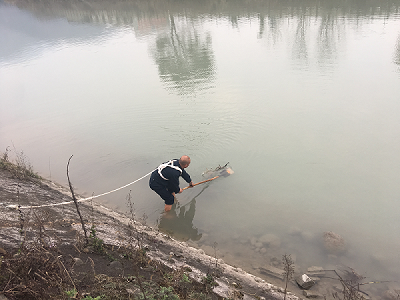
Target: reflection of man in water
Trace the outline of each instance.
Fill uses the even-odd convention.
[[[185,240],[185,241],[190,239],[196,241],[200,239],[203,235],[198,233],[198,229],[193,227],[193,221],[195,213],[195,207],[196,201],[194,198],[190,203],[190,208],[186,211],[186,206],[182,206],[179,208],[179,213],[177,216],[177,211],[178,209],[174,209],[175,203],[172,210],[163,214],[159,223],[159,230],[168,234],[172,235],[178,239]]]

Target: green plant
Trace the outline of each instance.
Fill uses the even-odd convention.
[[[103,253],[105,252],[104,245],[104,241],[101,239],[97,237],[97,232],[95,226],[96,225],[92,225],[90,229],[90,233],[89,238],[91,239],[91,243],[95,251],[99,253]]]
[[[191,283],[191,281],[187,275],[185,274],[182,275],[182,281],[181,279],[182,282]]]
[[[210,300],[213,298],[209,296],[200,292],[194,292],[189,294],[187,299],[194,300]]]
[[[202,282],[203,284],[213,286],[217,286],[218,284],[214,279],[214,278],[209,272],[207,275],[203,277]]]
[[[170,285],[170,287],[160,287],[160,290],[154,295],[155,297],[155,299],[168,300],[179,300],[179,296],[173,293],[173,289]]]
[[[67,295],[68,299],[75,299],[75,298],[77,294],[78,293],[76,289],[74,287],[74,289],[67,291],[65,291],[66,295]]]

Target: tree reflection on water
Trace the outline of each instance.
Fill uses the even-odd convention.
[[[169,33],[162,33],[157,36],[155,46],[152,52],[156,63],[158,66],[160,79],[166,84],[168,89],[173,88],[180,94],[185,95],[192,94],[200,90],[209,88],[210,83],[213,79],[215,74],[215,65],[211,42],[211,37],[209,33],[199,34],[189,20],[185,18],[178,30],[174,15],[169,15],[170,25],[170,29]]]

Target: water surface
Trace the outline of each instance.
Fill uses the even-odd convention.
[[[148,187],[146,178],[124,190],[102,197],[99,201],[126,212],[126,197],[130,189],[137,216],[146,216],[148,223],[207,250],[217,242],[219,257],[258,275],[258,266],[277,263],[285,252],[293,256],[300,271],[314,265],[325,267],[350,266],[370,280],[397,280],[400,276],[399,206],[400,134],[400,5],[398,1],[287,1],[227,1],[184,1],[177,4],[158,1],[75,3],[34,3],[22,1],[0,2],[0,149],[23,150],[36,170],[45,177],[66,184],[66,163],[72,154],[70,174],[77,191],[86,196],[103,193],[138,179],[152,170],[161,162],[187,154],[193,159],[188,170],[194,182],[203,180],[202,173],[206,170],[229,162],[235,174],[186,191],[178,196],[179,203],[173,212],[176,221],[160,217],[164,203]],[[347,253],[331,256],[323,249],[322,236],[325,231],[337,232],[347,241]],[[262,251],[253,241],[268,233],[277,241]],[[383,284],[367,287],[371,293],[381,294],[389,287]]]

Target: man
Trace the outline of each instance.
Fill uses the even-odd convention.
[[[179,186],[179,177],[181,176],[187,183],[188,181],[190,187],[194,186],[190,177],[190,176],[184,169],[188,167],[191,161],[189,156],[185,155],[179,159],[175,159],[161,164],[156,170],[152,172],[149,182],[150,188],[156,192],[165,202],[165,210],[166,212],[170,211],[174,202],[176,192],[181,194],[182,190]]]

